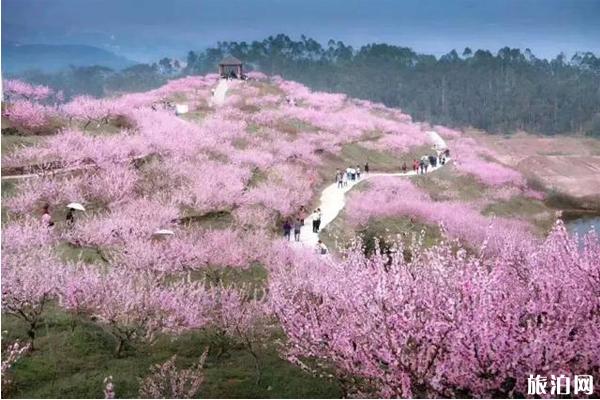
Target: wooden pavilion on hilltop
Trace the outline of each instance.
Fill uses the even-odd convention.
[[[232,56],[226,56],[219,64],[219,75],[224,78],[232,78],[243,79],[243,63],[238,59]]]

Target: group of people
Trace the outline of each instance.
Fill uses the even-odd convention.
[[[359,165],[354,166],[356,167],[350,166],[343,171],[339,169],[336,170],[335,180],[336,180],[338,188],[342,188],[347,187],[349,181],[355,181],[360,180],[361,176],[361,169]],[[369,172],[369,166],[367,161],[364,166],[364,172],[367,173]]]
[[[295,241],[298,242],[300,241],[301,230],[304,225],[307,214],[305,206],[301,206],[298,216],[294,219],[287,219],[284,221],[283,228],[284,237],[289,241],[291,241],[291,236],[293,231]],[[311,214],[312,224],[312,229],[313,233],[319,233],[322,216],[322,212],[320,208],[318,208]],[[318,254],[326,254],[328,251],[324,243],[319,239],[316,246],[316,250]]]
[[[300,235],[302,226],[304,226],[304,223],[307,216],[307,212],[305,207],[301,205],[298,215],[294,220],[286,219],[283,225],[283,229],[284,235],[288,240],[291,240],[291,235],[293,230],[295,241],[300,241]],[[312,215],[312,228],[313,232],[318,233],[320,227],[322,214],[320,208],[317,208]]]
[[[449,149],[445,149],[444,151],[439,153],[435,155],[423,155],[420,160],[413,160],[413,170],[418,174],[424,174],[428,172],[429,166],[433,168],[437,167],[438,163],[441,165],[445,165],[447,156],[449,158]],[[405,172],[405,165],[403,165],[403,172]]]
[[[294,237],[295,241],[299,241],[300,237],[301,229],[303,225],[303,221],[298,217],[293,222],[289,220],[289,219],[285,221],[283,226],[284,234],[288,241],[291,240],[291,235],[292,229],[294,233]]]
[[[294,231],[294,237],[295,241],[299,241],[300,237],[301,229],[304,224],[304,220],[306,219],[307,213],[305,207],[301,205],[298,215],[295,219],[291,220],[287,219],[284,223],[283,227],[284,235],[288,240],[291,240],[291,232]]]

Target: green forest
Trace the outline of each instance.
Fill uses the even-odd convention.
[[[325,46],[314,40],[303,36],[297,41],[285,35],[276,35],[261,41],[248,42],[220,42],[215,46],[202,51],[189,51],[185,64],[166,58],[152,65],[141,64],[116,72],[104,67],[72,68],[68,71],[51,74],[30,71],[24,77],[31,82],[66,89],[67,96],[81,93],[102,96],[121,91],[139,91],[156,87],[174,76],[215,72],[217,63],[223,56],[231,54],[246,63],[247,68],[301,82],[313,89],[345,93],[351,96],[401,108],[416,120],[424,120],[456,127],[474,127],[494,133],[508,133],[520,130],[547,135],[564,134],[583,134],[600,137],[600,59],[591,53],[578,53],[568,59],[563,53],[551,60],[539,59],[529,50],[503,48],[495,54],[487,50],[453,50],[441,57],[416,53],[413,49],[385,44],[371,44],[356,48],[332,40]]]

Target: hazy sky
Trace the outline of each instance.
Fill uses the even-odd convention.
[[[182,56],[190,49],[201,49],[222,40],[254,40],[278,33],[285,33],[295,38],[303,34],[325,43],[331,38],[357,46],[372,42],[384,42],[411,47],[418,51],[440,55],[454,48],[461,49],[467,46],[495,51],[504,46],[531,48],[539,57],[552,57],[561,51],[571,54],[575,51],[593,51],[600,54],[600,0],[194,0],[2,0],[2,42],[62,44],[89,44],[103,47],[137,60],[146,61],[163,55]]]

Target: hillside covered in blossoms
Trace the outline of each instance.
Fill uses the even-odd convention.
[[[338,94],[312,91],[298,83],[252,71],[246,80],[230,80],[223,100],[214,94],[220,78],[213,74],[176,79],[155,90],[98,99],[81,95],[65,102],[61,93],[15,80],[4,81],[2,112],[2,322],[11,346],[2,363],[2,395],[10,397],[401,397],[525,397],[529,374],[583,374],[595,376],[596,391],[600,382],[600,243],[595,232],[581,238],[569,234],[557,216],[556,196],[528,171],[502,162],[505,157],[476,135],[413,120],[400,110]],[[362,168],[364,180],[347,192],[343,211],[317,235],[330,251],[321,255],[312,245],[285,239],[282,229],[286,221],[304,219],[318,206],[322,191],[335,182],[337,169]],[[368,173],[393,173],[408,170],[425,155],[434,154],[430,131],[442,138],[449,151],[448,163],[426,174],[368,177]],[[82,205],[83,211],[66,207],[71,203]]]

